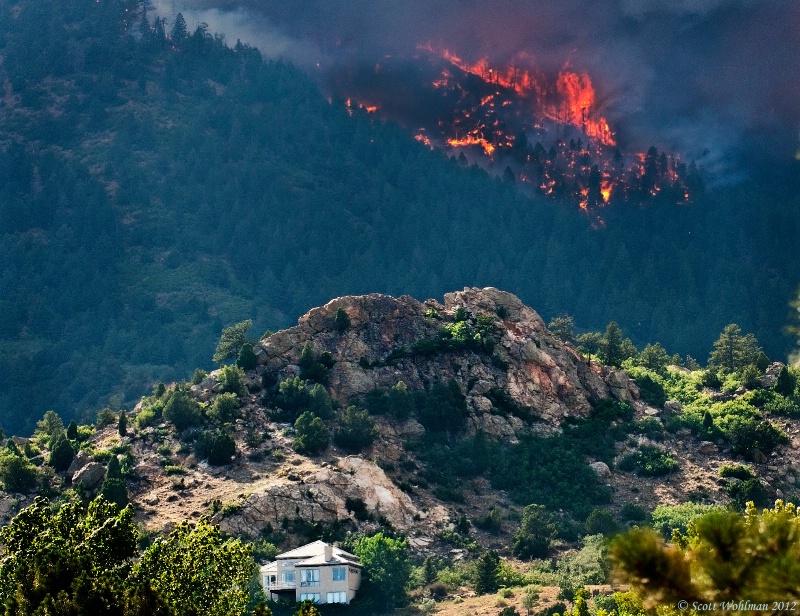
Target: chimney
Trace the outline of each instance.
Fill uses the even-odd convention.
[[[324,545],[324,558],[326,562],[332,560],[333,558],[332,546],[326,543]]]

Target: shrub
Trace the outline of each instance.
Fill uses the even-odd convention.
[[[794,399],[777,393],[773,395],[772,399],[766,402],[763,407],[763,410],[773,415],[798,418],[796,417],[800,417],[800,404]]]
[[[230,392],[238,395],[244,390],[244,371],[238,365],[226,365],[221,368],[217,376],[217,380],[221,387],[221,392]]]
[[[174,425],[178,431],[182,431],[192,426],[199,425],[202,421],[202,415],[198,404],[189,394],[184,388],[180,387],[171,392],[164,406],[163,413],[163,417]]]
[[[69,423],[66,431],[66,435],[68,439],[73,440],[77,440],[78,434],[77,425],[74,420]]]
[[[162,407],[161,405],[152,405],[148,406],[144,406],[136,416],[135,421],[136,425],[141,429],[155,424],[159,419]]]
[[[414,400],[412,395],[410,394],[406,385],[403,381],[398,381],[390,390],[388,394],[388,410],[390,414],[399,420],[404,420],[409,418],[414,411]]]
[[[752,470],[748,467],[743,465],[724,465],[720,467],[719,472],[720,477],[725,478],[734,478],[742,480],[750,479],[754,477]]]
[[[333,406],[331,398],[323,385],[316,383],[311,389],[309,393],[309,398],[308,407],[313,413],[322,419],[330,419],[333,415]]]
[[[235,442],[227,432],[223,431],[214,437],[211,443],[208,454],[208,463],[213,466],[221,466],[230,464],[236,453],[236,447]]]
[[[208,374],[206,371],[200,368],[194,369],[194,371],[190,381],[192,385],[197,385],[207,378]]]
[[[212,420],[222,423],[229,422],[237,416],[239,407],[239,401],[237,397],[234,393],[227,392],[219,395],[214,401],[207,413]]]
[[[651,514],[652,524],[653,528],[658,531],[667,539],[671,538],[673,531],[677,530],[685,535],[687,531],[688,524],[695,519],[717,509],[712,505],[708,505],[692,503],[684,503],[679,505],[658,505]]]
[[[598,508],[592,511],[586,520],[585,524],[586,534],[591,535],[595,535],[599,534],[606,535],[613,535],[619,531],[619,524],[611,513],[607,510]]]
[[[730,441],[733,452],[742,455],[748,459],[754,459],[757,450],[768,456],[778,445],[788,443],[788,437],[783,431],[767,421],[760,421],[753,419],[735,417],[728,423],[726,435]]]
[[[38,476],[38,472],[35,466],[25,457],[21,453],[11,439],[5,448],[0,449],[0,481],[5,491],[19,493],[29,493],[36,485]],[[8,446],[9,443],[13,447]]]
[[[783,366],[778,375],[774,387],[775,392],[783,396],[793,396],[797,385],[797,375],[786,366]]]
[[[618,469],[626,471],[634,471],[638,474],[646,476],[662,476],[673,472],[678,469],[680,465],[673,455],[655,446],[643,446],[636,451],[623,457],[618,464]]]
[[[334,436],[334,442],[338,445],[353,452],[357,452],[370,446],[374,441],[377,435],[374,422],[370,417],[366,410],[360,410],[353,406],[348,406],[339,419],[338,426]]]
[[[328,429],[320,418],[309,411],[306,411],[299,416],[294,425],[296,436],[291,443],[293,447],[297,452],[313,455],[320,453],[328,447],[330,438]]]
[[[123,409],[119,414],[118,423],[118,431],[119,435],[123,437],[127,435],[127,431],[128,421],[127,415]]]
[[[352,512],[356,519],[360,521],[366,521],[371,519],[372,517],[369,512],[363,499],[356,497],[347,497],[345,501],[345,507],[347,511]]]
[[[115,504],[120,510],[124,509],[128,503],[128,496],[124,481],[123,479],[109,477],[104,481],[99,494],[111,503]]]
[[[343,333],[345,331],[350,327],[351,323],[350,317],[344,309],[340,307],[337,309],[335,319],[336,328],[339,333]]]
[[[298,377],[288,378],[279,384],[279,393],[274,403],[282,410],[281,419],[292,422],[296,420],[300,411],[309,408],[311,401],[310,393],[304,381]]]
[[[475,526],[482,530],[494,534],[498,534],[501,532],[502,524],[502,515],[499,509],[492,507],[485,517],[478,519],[474,521]]]
[[[324,352],[317,356],[314,352],[310,343],[306,343],[301,352],[301,356],[298,365],[300,369],[300,378],[303,380],[308,380],[319,383],[327,384],[330,369],[335,362],[329,352]]]
[[[481,554],[476,563],[475,572],[475,590],[478,595],[486,594],[495,592],[498,588],[498,574],[500,562],[498,554],[495,551],[491,550]]]
[[[639,522],[647,520],[648,516],[647,512],[641,507],[632,503],[626,503],[621,509],[620,516],[624,521]]]
[[[62,472],[68,469],[74,458],[75,452],[69,440],[63,432],[56,437],[51,451],[48,462],[57,472]]]
[[[253,350],[253,343],[248,342],[243,344],[238,354],[236,362],[236,366],[245,371],[256,369],[258,363],[257,357]]]
[[[546,558],[552,541],[556,534],[556,528],[551,515],[542,505],[532,504],[524,508],[520,527],[515,534],[512,547],[512,553],[516,556],[523,559]]]
[[[435,382],[427,394],[418,393],[415,397],[415,401],[419,420],[428,430],[455,432],[460,431],[464,426],[467,415],[466,401],[456,380],[450,380],[446,385],[439,381]]]
[[[757,478],[751,477],[740,482],[732,483],[727,486],[726,490],[731,499],[733,505],[741,511],[744,511],[748,502],[752,501],[758,508],[766,507],[770,505],[770,499],[768,491]]]

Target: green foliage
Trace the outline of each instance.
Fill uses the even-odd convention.
[[[574,317],[566,314],[561,314],[550,320],[547,327],[554,336],[563,342],[575,345],[576,342]]]
[[[293,616],[321,616],[321,614],[314,604],[314,602],[310,600],[304,600],[299,604],[298,609],[294,612]]]
[[[599,349],[599,357],[606,365],[620,367],[624,359],[623,346],[622,330],[615,321],[611,321],[607,326]]]
[[[70,466],[75,456],[75,452],[72,445],[63,430],[62,433],[56,436],[54,440],[48,462],[57,472],[63,472]]]
[[[129,501],[126,487],[123,479],[108,476],[101,486],[100,495],[107,501],[115,505],[121,510],[125,508]]]
[[[666,545],[663,537],[649,529],[634,530],[616,540],[612,548],[612,558],[619,578],[630,585],[642,599],[645,608],[685,601],[689,604],[713,602],[717,600],[732,601],[746,600],[754,604],[772,605],[777,588],[783,593],[781,601],[800,600],[800,535],[795,506],[778,501],[774,509],[759,513],[751,506],[744,515],[729,511],[717,510],[695,519],[683,544]]]
[[[246,342],[241,348],[238,354],[236,362],[236,366],[245,371],[252,370],[256,368],[258,364],[258,360],[253,348],[253,344]]]
[[[636,451],[621,458],[618,464],[619,469],[625,471],[634,471],[641,475],[648,476],[662,476],[676,471],[680,466],[678,460],[670,453],[655,446],[646,445],[641,447]]]
[[[36,485],[38,474],[36,467],[24,456],[14,444],[13,441],[9,440],[7,446],[0,449],[0,481],[5,491],[15,493],[22,493],[26,494],[32,490]]]
[[[335,320],[336,328],[338,332],[342,333],[350,327],[351,323],[349,315],[341,307],[336,310]]]
[[[662,375],[666,373],[666,367],[670,362],[670,358],[663,346],[659,343],[646,345],[636,358],[636,363],[640,366],[658,374]]]
[[[479,595],[496,592],[499,586],[498,581],[498,575],[500,563],[500,559],[498,555],[495,551],[491,550],[481,554],[476,563],[475,568],[475,592]]]
[[[299,416],[294,425],[296,435],[292,442],[292,446],[297,452],[313,455],[321,453],[328,447],[330,440],[330,434],[328,429],[322,420],[309,411],[306,411]]]
[[[118,421],[118,432],[121,437],[123,437],[127,435],[128,420],[126,412],[122,409],[119,414]]]
[[[90,503],[86,509],[79,501],[54,507],[45,499],[39,497],[0,531],[0,539],[5,557],[0,563],[0,602],[9,613],[21,614],[48,613],[57,605],[60,614],[110,613],[121,613],[138,589],[128,583],[131,560],[136,554],[138,532],[133,522],[133,511],[129,508],[121,511],[101,498]],[[138,613],[125,610],[125,614]]]
[[[585,526],[586,534],[591,535],[603,535],[608,536],[616,534],[619,530],[619,524],[611,512],[605,509],[596,508],[590,513],[585,522]]]
[[[333,418],[333,405],[329,394],[323,385],[318,383],[313,386],[309,392],[308,409],[320,418],[325,420]]]
[[[279,393],[275,400],[275,405],[281,409],[280,419],[286,421],[294,422],[302,411],[308,409],[311,405],[311,399],[310,392],[303,380],[298,377],[288,378],[281,382],[278,387]]]
[[[307,380],[322,384],[327,385],[330,370],[335,362],[330,353],[324,352],[318,355],[315,353],[310,343],[306,343],[301,352],[301,356],[298,362],[300,370],[300,380]]]
[[[581,549],[566,555],[559,559],[556,568],[558,579],[558,584],[561,590],[559,597],[572,600],[580,589],[587,585],[606,583],[609,573],[609,569],[607,560],[608,552],[606,541],[602,534],[584,536]]]
[[[387,403],[388,411],[392,416],[399,420],[407,420],[414,412],[415,408],[414,401],[414,397],[410,394],[406,385],[403,381],[399,381],[389,390]]]
[[[648,513],[641,507],[632,503],[627,503],[620,509],[620,516],[623,521],[642,522],[648,519]]]
[[[230,464],[236,453],[236,448],[235,441],[227,432],[223,430],[216,435],[211,441],[208,451],[208,463],[213,466],[221,466]]]
[[[748,502],[753,502],[755,506],[761,508],[770,505],[770,496],[768,491],[757,478],[751,477],[738,482],[731,482],[726,486],[726,490],[731,499],[732,505],[739,511],[743,511],[746,507]]]
[[[389,537],[380,532],[370,537],[361,537],[356,540],[354,547],[354,552],[360,559],[367,577],[375,589],[378,602],[383,606],[390,608],[404,603],[406,599],[405,590],[410,574],[410,564],[408,554],[408,547],[406,539],[398,539]]]
[[[754,477],[752,470],[747,466],[735,464],[736,465],[722,465],[719,470],[720,477],[725,478],[734,478],[742,480],[750,479]]]
[[[58,414],[51,410],[45,412],[43,417],[37,424],[35,436],[41,444],[54,443],[55,439],[64,433],[64,426],[63,422]]]
[[[198,425],[202,422],[202,416],[199,404],[193,399],[188,391],[182,387],[178,387],[170,392],[163,408],[162,414],[165,419],[173,424],[178,431],[182,431],[190,427]]]
[[[549,552],[550,545],[556,534],[556,528],[552,517],[542,505],[532,503],[524,508],[520,527],[516,532],[513,540],[512,553],[521,559],[546,558]]]
[[[227,327],[223,328],[220,338],[212,358],[214,362],[222,362],[226,360],[237,356],[244,345],[248,344],[252,347],[255,343],[246,337],[246,332],[252,327],[252,320],[248,319]]]
[[[630,376],[634,379],[640,391],[642,399],[650,405],[659,408],[663,406],[667,399],[667,395],[660,374],[656,371],[648,368],[634,367],[628,370]]]
[[[500,511],[497,507],[491,507],[486,516],[480,519],[474,521],[475,526],[487,532],[494,534],[499,534],[502,529],[502,515]]]
[[[467,415],[466,400],[456,380],[450,380],[446,385],[439,380],[433,384],[427,393],[418,392],[414,397],[414,401],[420,423],[427,429],[436,432],[450,432],[455,433],[463,429]]]
[[[190,381],[192,385],[197,385],[207,378],[208,374],[206,371],[200,368],[196,368],[193,373]]]
[[[221,391],[238,395],[244,392],[244,371],[237,365],[226,365],[221,368],[217,378],[218,383],[221,385]]]
[[[221,616],[236,616],[243,613],[248,603],[248,584],[254,565],[249,547],[234,539],[223,540],[219,528],[201,520],[196,526],[184,521],[165,538],[157,538],[133,568],[133,574],[137,579],[149,581],[155,591],[159,593],[170,608],[178,614],[213,614]]]
[[[724,431],[731,444],[734,453],[742,455],[748,459],[753,459],[758,451],[768,456],[778,445],[788,443],[788,436],[779,428],[767,421],[759,421],[755,419],[736,417],[732,417],[725,423]]]
[[[718,368],[724,374],[729,374],[740,370],[751,364],[755,364],[761,351],[757,341],[753,334],[742,335],[740,327],[734,323],[725,326],[719,338],[714,343],[714,349],[709,358],[709,367]]]
[[[207,411],[208,417],[217,422],[222,423],[230,422],[237,417],[239,409],[239,401],[237,395],[230,392],[226,392],[217,396],[211,406]]]
[[[78,428],[76,423],[73,419],[69,424],[66,431],[66,435],[69,440],[77,440],[78,436]]]
[[[374,422],[371,418],[366,410],[361,410],[352,405],[347,407],[340,417],[337,423],[337,428],[334,434],[334,442],[338,445],[352,452],[358,452],[372,445],[377,435]]]
[[[793,396],[797,387],[797,383],[798,381],[796,372],[794,370],[790,370],[788,366],[783,366],[779,372],[775,382],[774,389],[777,393],[787,397]]]
[[[679,505],[658,505],[653,511],[651,515],[652,527],[666,538],[670,538],[675,530],[685,534],[687,531],[689,524],[699,517],[709,513],[717,508],[712,505],[708,505],[692,503],[684,503]]]

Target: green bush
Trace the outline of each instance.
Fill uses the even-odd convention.
[[[790,398],[780,394],[775,393],[770,400],[765,403],[763,407],[764,411],[777,416],[791,417],[795,418],[800,417],[800,405],[796,398]]]
[[[767,421],[760,421],[753,419],[736,417],[730,420],[727,424],[725,434],[730,441],[733,452],[743,456],[748,459],[753,459],[758,451],[767,456],[779,445],[788,443],[788,437],[783,431]]]
[[[257,357],[253,350],[253,343],[248,342],[243,344],[236,360],[236,366],[245,371],[256,369],[258,363]]]
[[[213,438],[208,453],[208,463],[213,466],[223,466],[231,463],[232,459],[236,453],[236,447],[235,442],[227,432],[222,431]]]
[[[178,431],[182,431],[190,427],[198,425],[202,422],[202,414],[199,405],[190,395],[187,390],[182,387],[179,387],[169,393],[168,398],[164,406],[162,414],[165,419],[173,424]]]
[[[744,511],[748,502],[752,501],[757,508],[767,507],[771,504],[769,492],[767,490],[758,479],[753,477],[744,480],[740,482],[731,483],[725,488],[731,499],[732,504],[740,511]]]
[[[334,361],[330,353],[326,352],[316,355],[310,343],[306,343],[301,352],[301,356],[298,365],[300,369],[300,379],[307,380],[327,385],[329,373],[334,363]]]
[[[213,420],[220,423],[225,423],[231,421],[238,415],[239,405],[238,397],[233,393],[227,392],[219,394],[207,412],[208,416]]]
[[[117,506],[121,510],[125,508],[129,502],[126,487],[123,479],[108,477],[103,483],[99,495]]]
[[[196,368],[193,373],[190,381],[192,385],[197,385],[207,378],[208,374],[206,371],[200,368]]]
[[[160,419],[163,408],[163,404],[159,403],[154,405],[143,406],[135,418],[135,423],[139,429],[154,425]]]
[[[329,394],[323,385],[317,383],[310,390],[309,395],[308,408],[316,415],[322,419],[331,419],[333,415],[333,405]]]
[[[357,452],[372,445],[377,435],[374,422],[371,418],[366,410],[360,410],[353,406],[348,406],[338,420],[338,426],[334,435],[334,442],[338,445],[352,452]]]
[[[36,485],[38,477],[38,472],[36,468],[18,449],[11,439],[9,440],[6,447],[0,449],[0,481],[5,491],[17,493],[29,493]]]
[[[221,387],[221,392],[228,392],[236,394],[241,394],[244,390],[244,371],[238,365],[226,365],[221,368],[217,376],[217,380]]]
[[[344,310],[342,307],[338,308],[335,316],[335,320],[336,328],[339,333],[343,333],[345,331],[350,327],[351,323],[350,317]]]
[[[613,535],[619,531],[619,524],[610,511],[603,509],[597,508],[590,513],[585,522],[586,535]]]
[[[679,505],[658,505],[653,511],[651,515],[652,524],[653,528],[661,533],[665,539],[670,539],[675,529],[684,534],[687,532],[688,524],[695,519],[717,509],[717,506],[692,503],[684,503]]]
[[[748,466],[738,465],[724,465],[720,467],[719,472],[720,477],[725,478],[734,478],[742,480],[750,479],[754,477],[752,470]]]
[[[633,522],[642,522],[648,520],[648,513],[641,507],[632,503],[626,503],[621,509],[620,516],[623,520]]]
[[[627,471],[634,471],[638,474],[646,476],[662,476],[676,471],[680,465],[678,461],[672,454],[654,446],[642,446],[636,451],[623,457],[617,465],[620,470]]]
[[[390,414],[398,420],[406,420],[412,415],[415,409],[413,396],[410,394],[406,385],[403,381],[398,381],[390,390],[388,393],[387,407]]]
[[[438,432],[457,432],[464,428],[467,415],[466,400],[456,380],[450,380],[447,384],[437,381],[427,393],[419,392],[415,395],[415,404],[419,421],[426,429]]]
[[[308,409],[311,404],[311,398],[310,393],[304,381],[297,377],[292,378],[288,378],[279,384],[278,388],[279,392],[275,400],[275,405],[281,409],[280,419],[290,422],[294,422],[302,411]]]
[[[321,453],[328,447],[330,439],[329,431],[322,420],[309,411],[306,411],[299,416],[294,425],[296,436],[291,443],[293,447],[297,452],[313,455]]]
[[[68,469],[75,456],[75,452],[69,440],[63,432],[56,437],[51,451],[48,462],[57,472],[62,472]]]
[[[556,528],[551,514],[542,505],[532,504],[524,508],[520,526],[513,538],[512,553],[521,559],[547,558],[552,540],[556,537]]]
[[[662,380],[658,373],[642,367],[632,367],[629,371],[630,376],[634,379],[640,391],[641,397],[647,404],[655,407],[662,408],[667,399],[667,395],[663,385]]]

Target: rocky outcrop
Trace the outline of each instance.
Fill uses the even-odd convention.
[[[72,477],[72,484],[75,485],[82,483],[86,489],[92,491],[100,487],[105,477],[106,470],[104,465],[97,462],[90,462],[78,470]]]
[[[301,519],[307,522],[329,522],[350,518],[354,515],[346,507],[347,500],[360,501],[370,515],[387,519],[394,527],[403,530],[411,528],[421,516],[409,497],[394,485],[381,468],[372,462],[356,456],[349,456],[338,460],[336,468],[327,466],[301,477],[288,477],[262,491],[249,495],[233,515],[218,514],[214,521],[219,523],[224,532],[256,536],[269,525],[276,529],[285,520]]]
[[[342,402],[348,402],[376,388],[389,389],[402,379],[410,390],[426,389],[432,382],[455,380],[466,397],[470,415],[468,425],[471,430],[481,430],[497,438],[507,439],[530,427],[530,422],[508,414],[508,409],[497,409],[490,392],[503,391],[529,416],[554,430],[565,416],[588,414],[591,399],[610,397],[631,402],[639,399],[638,389],[624,371],[608,369],[586,360],[571,347],[552,336],[539,315],[513,295],[493,288],[468,288],[463,291],[445,294],[443,304],[433,300],[422,302],[407,296],[396,298],[379,294],[341,297],[309,312],[299,319],[297,326],[271,335],[255,346],[260,372],[271,371],[281,380],[299,373],[298,363],[304,345],[310,344],[316,353],[329,352],[335,361],[329,379],[331,394]],[[452,322],[459,307],[472,318],[485,314],[495,319],[492,352],[469,350],[428,354],[414,353],[415,346],[422,341],[436,339],[444,324]],[[349,316],[350,327],[340,332],[335,323],[336,312],[341,309]]]

